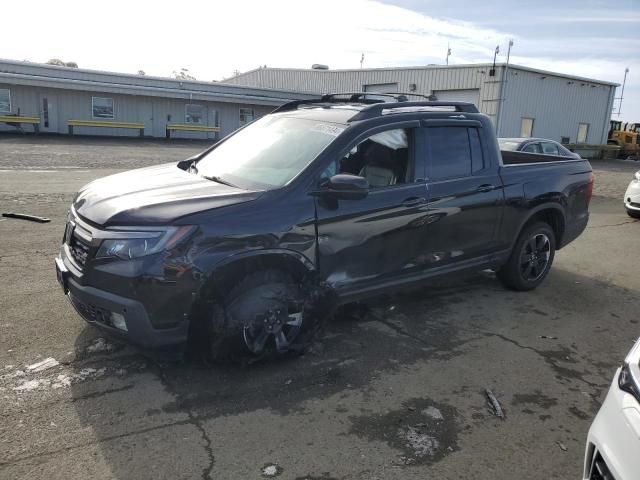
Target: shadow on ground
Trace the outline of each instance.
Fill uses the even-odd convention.
[[[347,398],[355,392],[366,399],[390,395],[375,388],[376,381],[434,361],[445,362],[470,353],[489,338],[536,355],[548,368],[541,374],[569,394],[578,390],[591,396],[589,411],[567,408],[567,413],[587,425],[598,407],[601,394],[608,386],[616,361],[623,358],[629,341],[640,329],[623,305],[640,307],[640,293],[563,271],[554,270],[546,285],[534,292],[520,293],[505,291],[490,274],[481,274],[456,283],[421,288],[410,293],[376,298],[364,306],[345,310],[331,322],[325,336],[304,357],[246,367],[215,366],[167,361],[162,356],[129,348],[118,351],[104,352],[79,359],[77,369],[106,368],[101,381],[73,384],[73,403],[83,425],[93,430],[103,456],[115,478],[145,478],[154,472],[163,478],[209,478],[219,453],[212,447],[226,432],[207,429],[207,422],[224,417],[237,417],[237,422],[256,421],[264,411],[281,416],[290,433],[291,442],[296,442],[299,415],[312,415],[320,422],[335,422],[334,412],[325,411],[323,405],[330,398]],[[401,468],[427,468],[462,448],[458,436],[471,435],[491,418],[481,391],[471,392],[453,380],[447,387],[450,404],[438,403],[429,398],[404,398],[399,394],[389,402],[397,407],[384,413],[364,408],[355,415],[349,415],[343,434],[385,443],[405,460]],[[558,406],[558,399],[548,392],[542,393],[532,385],[531,390],[503,399],[506,409],[530,411]],[[411,439],[416,430],[432,439],[421,456],[411,452],[412,444],[397,437],[402,428]],[[269,441],[271,434],[257,423],[244,441],[261,451]],[[417,421],[414,413],[432,407],[445,414],[448,423]],[[77,350],[83,352],[96,335],[89,327],[76,339]],[[475,413],[459,411],[458,399],[472,394],[477,405]],[[302,472],[312,478],[355,478],[340,472]],[[477,445],[465,455],[481,455],[488,445]],[[308,478],[285,470],[282,478]],[[503,382],[513,376],[506,361]],[[531,423],[541,422],[541,416],[529,415]],[[479,378],[487,366],[478,364]],[[287,445],[270,445],[271,452]],[[582,318],[577,332],[575,318]],[[551,414],[542,419],[554,423]],[[504,466],[506,472],[519,466]]]

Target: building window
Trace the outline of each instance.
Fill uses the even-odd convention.
[[[577,136],[577,143],[586,143],[587,141],[588,134],[589,124],[585,123],[580,123],[579,126]]]
[[[533,134],[533,128],[534,120],[533,118],[529,118],[523,117],[521,123],[521,130],[520,137],[530,138]]]
[[[96,97],[92,97],[92,117],[96,119],[114,119],[114,104],[112,98]]]
[[[243,126],[253,121],[255,117],[255,114],[253,109],[244,108],[240,108],[239,113],[239,118],[240,116],[239,122],[240,126]]]
[[[11,105],[10,90],[6,89],[0,89],[0,113],[10,113],[11,111]]]
[[[203,121],[204,113],[204,109],[202,105],[192,104],[185,104],[185,123],[196,124],[200,124],[204,123]]]
[[[570,137],[562,136],[561,139],[561,144],[569,144],[570,142]]]

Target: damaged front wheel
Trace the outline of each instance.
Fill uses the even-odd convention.
[[[246,357],[263,358],[272,358],[294,353],[302,353],[310,344],[319,330],[325,316],[317,309],[308,288],[284,272],[277,270],[266,270],[248,274],[226,294],[221,308],[214,309],[211,333],[211,357],[217,361],[236,361]]]

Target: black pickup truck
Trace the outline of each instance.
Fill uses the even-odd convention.
[[[360,94],[339,94],[288,103],[187,160],[113,175],[90,183],[77,194],[70,208],[60,256],[56,260],[57,277],[76,311],[91,324],[149,348],[181,343],[192,337],[205,342],[212,357],[273,356],[302,351],[310,343],[334,306],[451,273],[492,269],[507,287],[522,291],[536,288],[548,274],[556,250],[573,241],[586,227],[594,177],[589,163],[582,159],[511,152],[501,155],[491,121],[471,104],[419,101],[380,102]]]

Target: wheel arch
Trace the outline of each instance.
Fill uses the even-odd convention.
[[[311,260],[300,252],[284,249],[270,249],[253,251],[230,256],[216,264],[211,270],[202,285],[199,297],[211,300],[217,299],[240,280],[245,275],[255,271],[272,269],[286,271],[297,281],[303,282],[315,276],[316,272],[315,266]]]
[[[561,205],[554,203],[548,203],[536,206],[519,226],[518,232],[513,241],[512,248],[525,228],[534,223],[540,221],[547,223],[552,229],[555,236],[556,250],[561,248],[562,244],[562,240],[566,227],[566,217],[565,212]]]

